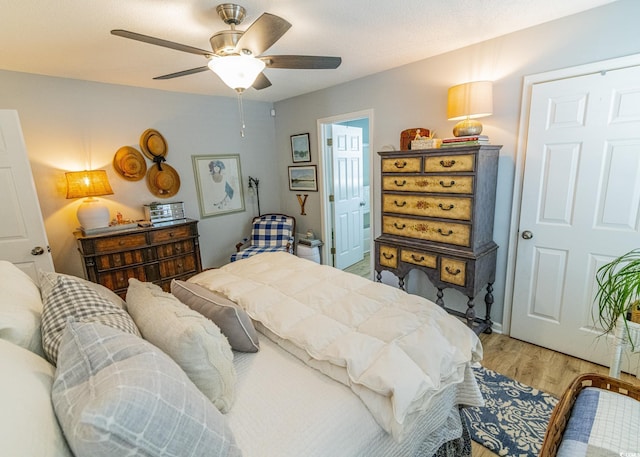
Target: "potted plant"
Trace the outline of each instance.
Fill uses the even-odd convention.
[[[635,349],[635,337],[631,337],[630,327],[637,327],[629,322],[632,312],[640,306],[640,249],[635,249],[598,268],[596,276],[598,287],[596,298],[598,305],[598,318],[605,334],[614,333],[619,320],[624,325],[624,329],[633,350]]]

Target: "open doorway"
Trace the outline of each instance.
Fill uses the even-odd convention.
[[[325,242],[322,255],[323,263],[371,278],[371,259],[370,255],[372,239],[371,194],[371,164],[370,155],[371,145],[370,136],[373,120],[373,110],[367,110],[318,120],[319,151],[320,184],[322,223],[322,235]]]

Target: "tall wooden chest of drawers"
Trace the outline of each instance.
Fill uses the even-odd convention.
[[[171,279],[186,279],[202,270],[198,237],[197,220],[186,220],[172,223],[165,223],[160,227],[155,227],[127,230],[123,232],[84,236],[79,232],[75,233],[87,280],[101,284],[112,290],[124,298],[128,285],[128,279],[133,277],[141,281],[157,283],[166,291],[170,290]]]
[[[404,290],[404,277],[413,269],[422,270],[438,290],[436,303],[444,307],[443,292],[444,288],[455,288],[469,297],[466,312],[462,313],[447,309],[451,313],[461,315],[476,332],[491,332],[491,306],[493,302],[492,287],[495,277],[496,253],[498,247],[493,240],[494,215],[499,146],[483,145],[411,151],[380,151],[382,176],[382,235],[375,240],[375,259],[376,279],[380,282],[382,270],[392,271],[399,279],[399,286]],[[486,313],[485,318],[476,318],[474,297],[487,285],[485,297]]]

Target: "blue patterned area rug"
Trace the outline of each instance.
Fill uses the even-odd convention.
[[[485,407],[463,408],[463,415],[466,419],[472,439],[502,457],[537,457],[540,450],[551,413],[558,401],[555,397],[483,367],[473,368],[477,381],[485,400]]]

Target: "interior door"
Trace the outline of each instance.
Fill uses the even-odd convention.
[[[365,205],[363,183],[363,155],[362,128],[333,124],[332,129],[333,161],[334,230],[335,248],[335,268],[343,269],[363,259],[363,210]]]
[[[0,196],[0,221],[0,259],[11,261],[37,281],[37,269],[53,272],[54,268],[31,170],[17,112],[13,110],[0,110]]]
[[[610,349],[607,338],[598,338],[601,332],[597,325],[597,308],[594,302],[597,287],[595,275],[598,268],[615,257],[640,245],[640,68],[636,66],[537,84],[533,86],[527,140],[514,285],[511,335],[516,338],[600,364],[609,365]]]

